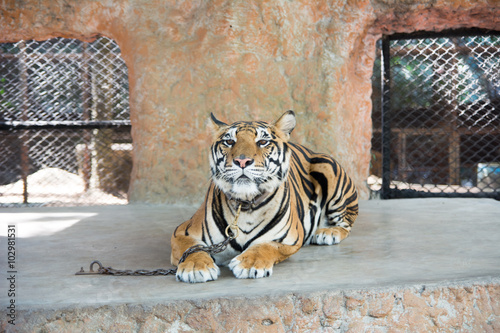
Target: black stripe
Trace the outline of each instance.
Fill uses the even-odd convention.
[[[296,240],[291,244],[292,246],[297,244],[300,238],[300,235],[298,231],[299,224],[297,224],[296,228],[296,232],[297,236]],[[300,223],[300,226],[302,226],[303,234],[305,234],[304,229],[304,227],[302,223]],[[304,245],[304,241],[303,239],[303,243]]]
[[[326,157],[315,157],[310,159],[310,163],[313,164],[330,164],[332,167],[335,174],[337,171],[336,163],[333,163],[332,159],[328,157],[324,156]]]
[[[345,200],[345,205],[349,205],[353,203],[353,202],[357,200],[357,193],[355,190],[350,197]]]
[[[289,144],[294,148],[300,152],[309,163],[310,159],[309,156],[312,155],[317,155],[313,151],[301,145],[296,144],[292,143],[287,143]]]
[[[228,224],[227,223],[224,217],[223,210],[223,205],[221,196],[222,192],[219,190],[214,187],[216,186],[214,186],[212,198],[212,218],[219,231],[222,235],[225,235],[225,230]]]
[[[245,249],[249,247],[253,241],[254,241],[271,230],[274,227],[283,220],[284,217],[290,208],[290,191],[288,187],[284,194],[280,204],[281,209],[277,213],[273,218],[258,234],[248,241],[244,246]]]
[[[202,240],[206,245],[207,243],[207,239],[205,236],[205,231],[207,234],[211,245],[213,242],[212,237],[210,233],[210,229],[208,223],[208,205],[205,205],[204,214],[204,220],[202,226]],[[212,184],[209,188],[205,197],[205,203],[209,202],[209,196],[212,191],[212,193],[217,189],[215,189]]]
[[[253,210],[257,210],[266,205],[275,197],[278,191],[277,189],[275,192],[274,192],[267,198],[257,206],[254,207]]]
[[[240,227],[240,232],[241,232],[247,235],[250,234],[264,222],[264,220],[259,221],[261,222],[256,223],[254,227],[250,230],[248,231],[242,230]]]
[[[277,232],[278,234],[283,232],[284,230],[284,234],[278,239],[276,239],[273,241],[283,242],[283,240],[287,237],[289,233],[291,228],[290,223],[286,223],[283,227],[282,229],[281,229]]]
[[[346,176],[345,172],[341,172],[343,173],[337,177],[337,180],[335,189],[332,195],[332,198],[335,197],[338,192],[339,191],[343,191],[347,175]],[[333,205],[336,206],[343,198],[343,196],[339,196],[337,200],[335,201]],[[339,177],[342,177],[343,175],[343,181],[341,181],[340,182]]]
[[[304,167],[302,163],[300,162],[301,160],[297,153],[293,150],[291,150],[292,152],[292,158],[294,161],[295,162],[294,165],[299,168],[303,175],[304,174],[308,174],[308,172]],[[308,158],[307,161],[309,162]]]
[[[323,173],[315,172],[311,172],[310,175],[317,181],[320,186],[322,194],[321,202],[320,207],[325,207],[326,199],[327,201],[328,189],[328,180]]]
[[[244,248],[238,243],[236,243],[238,242],[234,239],[230,241],[230,244],[232,248],[236,251],[241,252],[243,252],[246,247]]]
[[[296,199],[296,206],[299,219],[303,224],[305,213],[303,202],[300,195],[299,194],[300,188],[299,183],[298,183],[294,173],[292,173],[289,178],[289,182],[292,186],[293,188],[292,190],[294,191]],[[303,177],[300,177],[301,180],[303,180]]]
[[[314,200],[314,202],[317,198],[317,194],[315,192],[315,188],[313,183],[304,175],[301,177],[302,187],[309,200]]]
[[[173,233],[173,236],[176,237],[176,235],[177,231],[180,226],[180,225],[176,227]]]
[[[317,211],[317,206],[312,206],[309,211],[310,219],[311,222],[310,229],[307,235],[304,236],[303,244],[311,237],[312,233],[312,232],[314,229],[315,219]],[[318,219],[317,223],[319,223],[319,220],[321,219]],[[305,233],[305,228],[304,231]]]

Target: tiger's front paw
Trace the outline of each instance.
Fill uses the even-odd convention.
[[[344,228],[340,227],[331,227],[327,228],[322,228],[317,230],[311,239],[311,244],[324,245],[334,245],[339,243],[349,235],[349,231]]]
[[[268,277],[272,275],[273,266],[274,262],[260,258],[254,254],[250,254],[242,253],[231,260],[228,266],[232,271],[236,278],[257,278]]]
[[[220,274],[220,270],[211,257],[206,253],[193,253],[187,257],[185,261],[178,265],[176,276],[177,281],[193,283],[205,282],[209,281],[216,280]]]

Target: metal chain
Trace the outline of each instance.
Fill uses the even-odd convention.
[[[126,276],[146,276],[169,275],[173,275],[177,273],[177,268],[167,269],[161,269],[149,270],[141,269],[133,271],[134,270],[120,270],[109,267],[104,267],[99,260],[92,261],[88,272],[84,271],[83,267],[74,275],[94,275],[98,274],[103,275]],[[239,233],[239,227],[237,226],[237,222],[241,209],[241,204],[240,204],[233,223],[228,226],[225,231],[227,238],[221,242],[212,245],[206,246],[200,244],[189,247],[183,254],[179,260],[179,264],[185,261],[190,254],[203,251],[211,255],[223,252],[227,247],[231,240],[235,239]],[[92,270],[94,265],[98,265],[97,271]]]

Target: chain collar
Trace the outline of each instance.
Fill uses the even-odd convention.
[[[100,274],[104,275],[125,276],[123,275],[134,276],[143,276],[166,275],[171,275],[176,274],[178,268],[147,270],[141,269],[133,271],[131,270],[118,270],[111,267],[104,267],[99,260],[93,260],[90,265],[89,271],[85,272],[83,268],[74,275],[96,275]],[[184,252],[179,261],[178,265],[183,262],[190,254],[203,251],[211,255],[219,253],[224,251],[232,240],[238,237],[240,229],[237,224],[239,215],[242,208],[241,204],[238,208],[234,221],[228,225],[225,231],[226,237],[222,242],[207,246],[200,244],[192,246]],[[94,264],[98,266],[96,271],[93,270]]]
[[[226,194],[228,201],[232,202],[235,209],[239,207],[241,207],[241,211],[247,211],[255,209],[255,207],[259,206],[268,196],[268,194],[269,193],[265,192],[255,197],[251,200],[242,200],[231,197],[231,195],[230,194]]]

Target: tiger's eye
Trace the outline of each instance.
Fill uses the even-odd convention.
[[[224,144],[229,147],[233,146],[235,143],[235,141],[230,139],[228,140],[224,140]]]
[[[269,143],[269,141],[265,140],[260,140],[256,143],[261,147],[264,147],[268,145]]]

